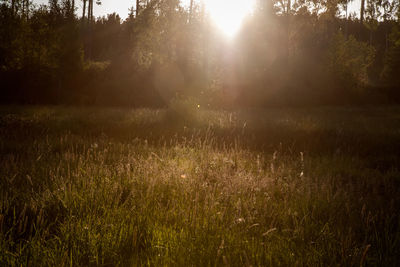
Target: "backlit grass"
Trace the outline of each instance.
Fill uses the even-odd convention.
[[[205,111],[196,107],[179,110],[142,110],[36,107],[0,107],[0,265],[69,266],[117,265],[124,266],[148,265],[153,266],[297,266],[366,265],[399,266],[400,240],[399,222],[400,202],[400,108],[330,108],[247,110],[232,112]]]

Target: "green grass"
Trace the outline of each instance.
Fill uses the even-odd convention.
[[[363,265],[396,266],[400,265],[400,107],[283,109],[247,110],[232,112],[208,111],[185,107],[174,110],[138,110],[47,107],[0,107],[0,266],[139,266],[358,266]]]

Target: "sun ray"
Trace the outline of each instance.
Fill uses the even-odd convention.
[[[242,24],[244,19],[248,14],[252,12],[253,8],[254,8],[255,0],[245,0],[247,1],[239,0],[204,0],[205,5],[207,10],[213,21],[216,25],[223,33],[229,37],[234,36],[239,30]]]

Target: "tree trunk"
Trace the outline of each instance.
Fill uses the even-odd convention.
[[[89,24],[93,23],[92,22],[92,10],[93,0],[89,0],[89,8],[88,12],[89,12],[88,16]]]
[[[138,17],[140,9],[140,0],[136,0],[136,19]]]
[[[360,16],[360,21],[362,24],[364,20],[365,6],[365,0],[361,0]]]
[[[92,30],[93,18],[93,0],[88,0],[88,35],[87,33],[88,42],[87,57],[90,59],[92,59],[92,52],[93,34]]]
[[[291,0],[288,0],[287,6],[287,10],[286,32],[286,44],[285,50],[286,48],[285,55],[285,63],[287,67],[289,64],[289,51],[290,35],[290,31],[291,7]]]
[[[88,16],[88,20],[91,25],[93,21],[93,0],[89,0]]]
[[[85,19],[86,13],[86,4],[87,0],[83,0],[83,6],[82,21],[86,20]]]
[[[349,24],[348,11],[348,1],[346,1],[345,6],[345,15],[346,17],[345,24],[346,22],[345,27],[345,36],[347,40],[348,37],[348,28]]]
[[[89,25],[91,20],[90,17],[91,12],[90,14],[91,6],[91,0],[88,0],[87,14],[87,18]]]

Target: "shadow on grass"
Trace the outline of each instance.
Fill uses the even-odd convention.
[[[192,252],[200,248],[210,255],[195,254],[194,259],[203,255],[204,265],[216,259],[214,254],[222,245],[216,234],[224,235],[242,247],[233,248],[232,255],[238,255],[248,248],[248,243],[240,243],[244,237],[268,243],[269,235],[262,235],[273,228],[270,245],[278,243],[275,253],[282,257],[282,250],[314,252],[314,247],[300,238],[327,246],[320,251],[336,253],[334,260],[358,264],[367,245],[372,244],[371,253],[376,261],[396,262],[397,257],[390,254],[398,248],[398,209],[400,184],[398,174],[400,146],[400,117],[398,108],[351,109],[339,108],[250,110],[235,112],[199,111],[183,115],[163,110],[83,109],[34,107],[29,108],[1,108],[0,113],[0,162],[4,169],[0,171],[7,179],[0,180],[2,196],[1,224],[3,233],[14,243],[8,249],[14,252],[35,239],[37,235],[30,225],[35,225],[47,232],[44,240],[35,242],[50,249],[55,247],[73,254],[76,260],[83,265],[93,264],[99,258],[104,261],[96,264],[133,264],[142,257],[150,258],[155,251],[164,251],[153,240],[163,240],[181,259],[185,259],[179,248],[194,247]],[[170,178],[163,179],[163,172],[170,171],[172,177],[182,175],[174,171],[176,160],[184,162],[186,154],[175,156],[184,150],[168,148],[189,148],[192,163],[201,158],[204,169],[198,175],[198,181],[186,187]],[[193,195],[203,196],[204,212],[196,224],[185,224],[180,213],[185,210],[190,214],[199,206],[192,201]],[[241,201],[247,202],[248,213],[257,219],[258,227],[238,220],[236,204],[242,209]],[[143,161],[136,162],[135,173],[122,162],[131,149]],[[213,215],[218,222],[219,205],[227,211],[221,225],[201,219]],[[251,167],[240,169],[229,158],[236,153]],[[272,172],[268,166],[277,151],[276,167],[286,165],[287,170]],[[160,160],[152,151],[167,151],[167,161]],[[265,160],[265,170],[254,170],[258,158]],[[211,234],[203,232],[203,221],[215,231]],[[205,199],[213,199],[214,209],[208,211]],[[299,230],[293,237],[281,227]],[[220,154],[219,162],[209,158],[215,152]],[[272,206],[270,215],[265,212],[267,201]],[[226,196],[219,194],[228,188],[234,188]],[[326,264],[332,263],[332,258],[322,257]],[[304,214],[301,221],[291,213]],[[153,184],[149,176],[161,177]],[[206,157],[195,157],[197,152],[204,152]],[[300,151],[306,156],[304,162],[300,162]],[[261,224],[271,228],[256,231]],[[51,244],[58,238],[63,238],[60,244]],[[275,263],[285,262],[286,258],[277,258]],[[307,175],[299,179],[299,173],[304,170]],[[255,180],[245,180],[247,172]],[[255,243],[253,252],[262,247]],[[175,244],[170,240],[171,235],[176,237]],[[244,234],[249,228],[254,234]],[[267,184],[261,189],[263,178]],[[353,257],[347,251],[354,251]],[[30,257],[24,253],[21,258]]]
[[[33,108],[28,109],[16,108],[9,110],[3,108],[0,114],[0,132],[4,141],[1,149],[3,153],[12,153],[21,141],[31,143],[39,138],[58,138],[69,133],[92,141],[103,137],[112,142],[128,143],[138,140],[146,141],[150,146],[172,146],[179,144],[196,147],[203,145],[211,146],[215,149],[223,149],[235,147],[261,153],[269,154],[279,149],[289,153],[297,154],[301,152],[311,155],[343,155],[363,157],[374,168],[384,171],[399,165],[398,159],[400,155],[400,110],[396,108],[347,109],[343,108],[299,109],[287,109],[257,110],[229,112],[195,111],[190,114],[160,110],[135,110],[113,109],[104,110],[91,108]]]

